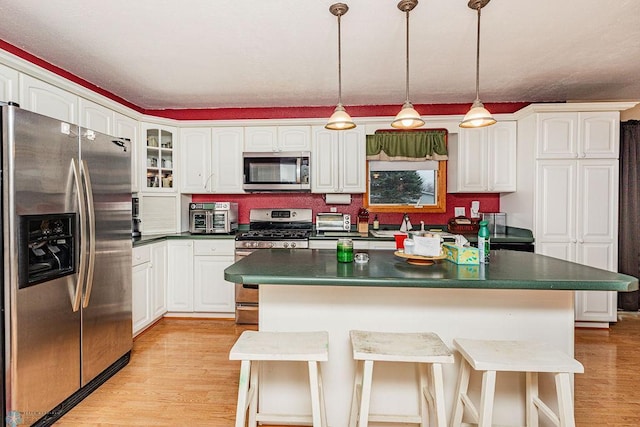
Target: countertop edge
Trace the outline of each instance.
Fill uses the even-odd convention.
[[[521,282],[487,280],[483,281],[458,279],[454,280],[441,279],[437,281],[422,281],[412,280],[408,281],[396,280],[377,280],[369,278],[360,280],[352,277],[343,279],[339,278],[306,278],[305,283],[301,283],[299,279],[278,278],[262,275],[246,275],[230,274],[225,272],[225,280],[235,283],[264,285],[311,286],[329,286],[407,288],[460,289],[515,290],[539,290],[582,291],[613,291],[626,292],[638,290],[638,282],[631,281],[627,282],[609,282],[597,281],[598,287],[590,286],[590,282],[572,282],[569,286],[566,282],[540,281],[519,281]],[[601,287],[606,282],[606,288]]]

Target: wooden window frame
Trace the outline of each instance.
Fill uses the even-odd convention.
[[[447,165],[447,161],[439,161],[437,177],[437,182],[436,205],[420,206],[401,204],[381,206],[377,205],[369,205],[370,173],[369,161],[367,161],[366,170],[366,187],[363,201],[363,205],[369,212],[378,213],[388,212],[399,213],[446,213],[446,197],[447,191],[446,187]]]

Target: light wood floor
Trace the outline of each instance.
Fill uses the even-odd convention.
[[[194,426],[227,427],[233,426],[237,393],[239,362],[228,361],[228,351],[241,332],[247,328],[226,320],[164,319],[135,340],[131,363],[62,418],[56,425],[63,426]],[[578,426],[640,426],[640,316],[636,313],[619,313],[620,321],[608,330],[580,329],[576,331],[576,357],[585,366],[585,374],[577,375],[575,383],[576,421]]]

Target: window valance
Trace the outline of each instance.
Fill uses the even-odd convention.
[[[435,161],[447,160],[447,130],[419,130],[411,131],[379,130],[373,135],[366,135],[366,146],[367,160],[400,161],[398,160],[412,161],[437,160]]]

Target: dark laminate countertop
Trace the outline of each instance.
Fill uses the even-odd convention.
[[[367,264],[337,263],[335,250],[287,250],[279,249],[257,251],[225,269],[225,279],[231,282],[249,284],[313,285],[395,287],[510,289],[627,291],[638,290],[638,278],[607,271],[532,253],[505,250],[492,252],[490,264],[477,266],[459,265],[443,260],[429,266],[415,266],[396,256],[391,251],[377,250],[368,251],[370,258]]]

